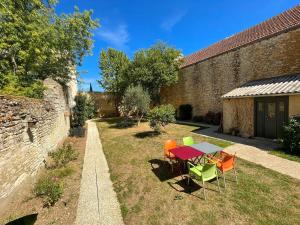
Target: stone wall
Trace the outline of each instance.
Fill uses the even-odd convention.
[[[223,104],[223,129],[224,133],[232,133],[232,129],[236,128],[239,130],[239,134],[244,137],[247,137],[254,136],[254,98],[236,98],[232,99],[224,99]]]
[[[88,93],[94,101],[97,109],[97,116],[100,117],[110,117],[117,116],[118,114],[114,105],[114,101],[112,95],[108,93],[102,92],[90,92]]]
[[[54,149],[68,134],[70,126],[69,117],[68,96],[61,86],[56,82],[50,79],[44,81],[47,88],[44,94],[45,98],[40,100],[22,97],[4,96],[0,96],[0,199],[7,196],[20,184],[29,176],[33,175],[37,172],[48,152]]]
[[[298,116],[300,116],[300,95],[293,95],[289,96],[289,117]]]
[[[203,115],[210,111],[217,112],[222,110],[222,101],[221,96],[235,88],[251,80],[270,77],[278,76],[286,74],[300,73],[300,28],[287,32],[237,49],[184,68],[180,70],[179,80],[177,84],[170,87],[164,87],[161,91],[162,102],[172,104],[177,108],[182,104],[191,104],[193,107],[193,115]]]

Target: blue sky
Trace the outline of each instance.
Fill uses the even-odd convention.
[[[253,0],[249,1],[243,0],[149,0],[134,0],[130,1],[122,0],[61,0],[56,9],[59,14],[63,12],[68,13],[73,11],[75,4],[80,10],[91,9],[94,11],[93,17],[100,20],[100,27],[94,31],[94,42],[93,55],[85,57],[83,64],[77,71],[87,71],[81,75],[85,82],[82,88],[86,90],[91,82],[94,90],[101,91],[101,89],[96,81],[100,79],[100,73],[98,66],[99,54],[101,50],[111,47],[121,50],[132,57],[135,51],[141,48],[147,48],[158,41],[163,41],[181,50],[185,56],[206,47],[216,42],[252,26],[280,13],[285,10],[299,4],[299,0]]]

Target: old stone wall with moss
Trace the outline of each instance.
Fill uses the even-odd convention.
[[[235,88],[249,81],[259,79],[289,74],[300,73],[300,28],[283,33],[268,39],[265,39],[237,49],[181,69],[178,82],[174,86],[162,88],[161,93],[162,103],[172,103],[178,109],[179,105],[184,104],[191,104],[193,107],[193,116],[204,115],[209,111],[218,112],[222,112],[222,101],[221,96]]]
[[[40,100],[22,97],[6,96],[0,96],[0,200],[6,197],[20,184],[29,176],[34,175],[42,164],[49,151],[53,150],[68,134],[70,126],[70,121],[69,117],[70,113],[69,105],[68,101],[69,97],[66,90],[56,82],[50,79],[46,79],[44,83],[47,88],[44,94],[44,99]]]

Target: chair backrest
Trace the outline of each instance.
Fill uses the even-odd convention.
[[[233,168],[235,160],[235,156],[233,155],[229,155],[229,154],[225,156],[222,161],[221,165],[222,169],[229,169]]]
[[[206,163],[206,165],[205,163],[203,167],[202,174],[203,178],[208,178],[216,176],[217,172],[217,168],[215,163]]]
[[[169,151],[172,149],[176,148],[177,146],[176,141],[174,140],[168,140],[165,142],[164,149],[164,153],[165,155],[169,155]]]
[[[194,141],[192,137],[190,136],[186,137],[183,137],[183,144],[186,146],[190,146],[194,144]]]

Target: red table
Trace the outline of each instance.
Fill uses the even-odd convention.
[[[198,157],[203,155],[204,153],[189,146],[180,146],[175,148],[169,151],[177,157],[175,158],[182,160],[184,163],[184,168],[185,166],[185,162],[188,160],[192,160],[192,162],[193,164],[198,158]],[[180,173],[183,180],[183,171],[184,170],[180,169]],[[191,159],[195,159],[193,160]]]
[[[188,160],[195,158],[196,158],[203,155],[204,153],[189,146],[179,146],[169,151],[173,154],[178,158],[185,161]]]

